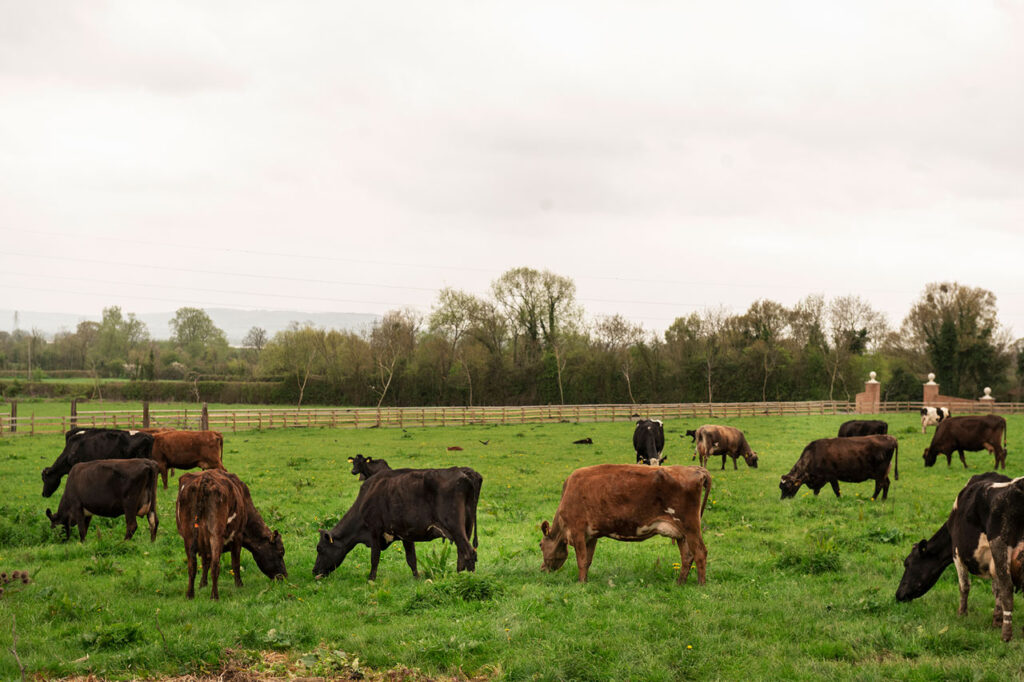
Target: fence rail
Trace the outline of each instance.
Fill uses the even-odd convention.
[[[855,413],[855,403],[846,401],[805,401],[795,402],[689,403],[631,405],[627,404],[525,406],[362,408],[253,408],[233,410],[178,409],[168,410],[102,411],[78,411],[77,415],[38,417],[34,415],[11,417],[0,415],[0,436],[61,434],[76,424],[80,426],[131,429],[142,428],[145,424],[144,414],[148,411],[149,426],[196,430],[203,428],[206,414],[206,428],[224,432],[286,428],[392,428],[498,424],[609,422],[632,420],[638,416],[661,419],[726,419],[732,417],[806,415],[846,415]],[[976,413],[1024,414],[1024,403],[979,403]],[[917,412],[923,405],[920,401],[880,402],[878,413]]]

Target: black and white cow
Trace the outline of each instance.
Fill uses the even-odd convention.
[[[1012,479],[1000,474],[990,472],[972,477],[958,495],[948,519],[930,539],[923,539],[914,545],[904,562],[905,570],[896,594],[897,601],[908,601],[922,596],[934,585],[949,564],[956,565],[960,591],[959,615],[966,615],[971,574],[993,579],[994,602],[993,627],[1002,627],[1002,640],[1009,641],[1012,637],[1012,615],[1013,591],[1024,586],[1024,477]]]
[[[942,407],[924,407],[920,409],[922,434],[926,433],[926,426],[937,425],[945,419],[951,416],[950,408]]]
[[[662,453],[665,445],[663,423],[659,420],[644,419],[637,421],[633,436],[633,443],[636,454],[636,463],[657,466],[663,464],[664,460]]]

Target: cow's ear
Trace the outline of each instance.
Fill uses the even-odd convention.
[[[548,521],[544,520],[541,525],[542,534],[543,534],[546,538],[550,529],[550,525]]]
[[[350,457],[346,460],[351,464],[352,463],[354,463],[354,458]]]

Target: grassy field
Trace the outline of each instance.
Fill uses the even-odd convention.
[[[284,583],[270,583],[243,553],[244,587],[234,588],[225,568],[220,602],[211,602],[207,588],[188,603],[183,549],[174,527],[173,488],[160,497],[161,526],[156,543],[149,544],[144,526],[131,542],[122,542],[123,520],[95,520],[85,543],[59,541],[42,512],[57,505],[60,492],[48,501],[40,497],[40,470],[54,460],[62,445],[60,436],[0,439],[0,570],[30,569],[34,583],[0,597],[0,680],[20,677],[10,649],[12,616],[17,616],[17,653],[28,669],[49,677],[90,673],[116,679],[217,669],[226,658],[274,667],[267,651],[277,651],[311,675],[360,666],[379,670],[404,665],[432,674],[466,674],[508,679],[1012,679],[1024,671],[1024,635],[1005,645],[990,626],[992,601],[989,584],[977,580],[968,617],[958,618],[956,576],[951,567],[930,593],[906,605],[893,598],[910,545],[938,528],[967,477],[992,467],[988,453],[968,454],[969,471],[958,464],[924,469],[920,455],[927,442],[914,415],[887,416],[891,433],[900,438],[900,475],[886,503],[869,501],[873,483],[846,484],[838,501],[829,489],[780,502],[778,484],[809,440],[834,434],[843,417],[734,418],[760,456],[760,469],[710,464],[714,484],[704,523],[709,558],[707,586],[674,585],[677,550],[664,537],[637,544],[600,540],[587,585],[576,584],[574,557],[556,574],[540,572],[539,523],[553,515],[565,476],[576,467],[603,462],[632,462],[632,424],[569,424],[356,431],[303,429],[226,436],[224,463],[246,481],[266,521],[284,535],[289,576]],[[394,467],[472,466],[483,474],[477,574],[454,574],[454,551],[437,541],[419,546],[421,566],[432,580],[413,580],[397,543],[383,554],[377,582],[367,583],[369,550],[360,546],[327,580],[311,578],[318,530],[339,520],[359,488],[345,459],[357,453],[388,459]],[[699,422],[666,423],[669,464],[690,464],[691,444],[679,435]],[[1010,417],[1008,475],[1024,474],[1024,417]],[[570,445],[586,435],[595,439],[592,446]]]

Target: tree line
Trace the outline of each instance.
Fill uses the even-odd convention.
[[[678,318],[660,335],[617,314],[588,317],[577,299],[574,281],[549,271],[522,267],[505,272],[493,282],[486,297],[445,287],[426,316],[410,309],[390,310],[365,331],[327,329],[297,322],[270,337],[262,327],[252,327],[240,347],[232,347],[203,309],[181,307],[172,319],[170,340],[154,340],[143,322],[116,306],[105,309],[101,322],[88,321],[50,338],[36,331],[0,332],[0,370],[38,379],[50,372],[75,372],[95,379],[95,392],[102,391],[100,378],[118,377],[131,381],[180,380],[199,386],[199,380],[276,381],[297,404],[384,405],[447,405],[616,403],[852,399],[871,370],[878,372],[883,400],[919,400],[927,372],[935,372],[944,394],[976,399],[986,385],[1001,399],[1020,400],[1024,381],[1024,338],[1014,341],[999,323],[994,293],[954,282],[928,283],[897,328],[858,295],[828,298],[813,293],[789,307],[768,299],[757,300],[740,314],[718,306]]]

